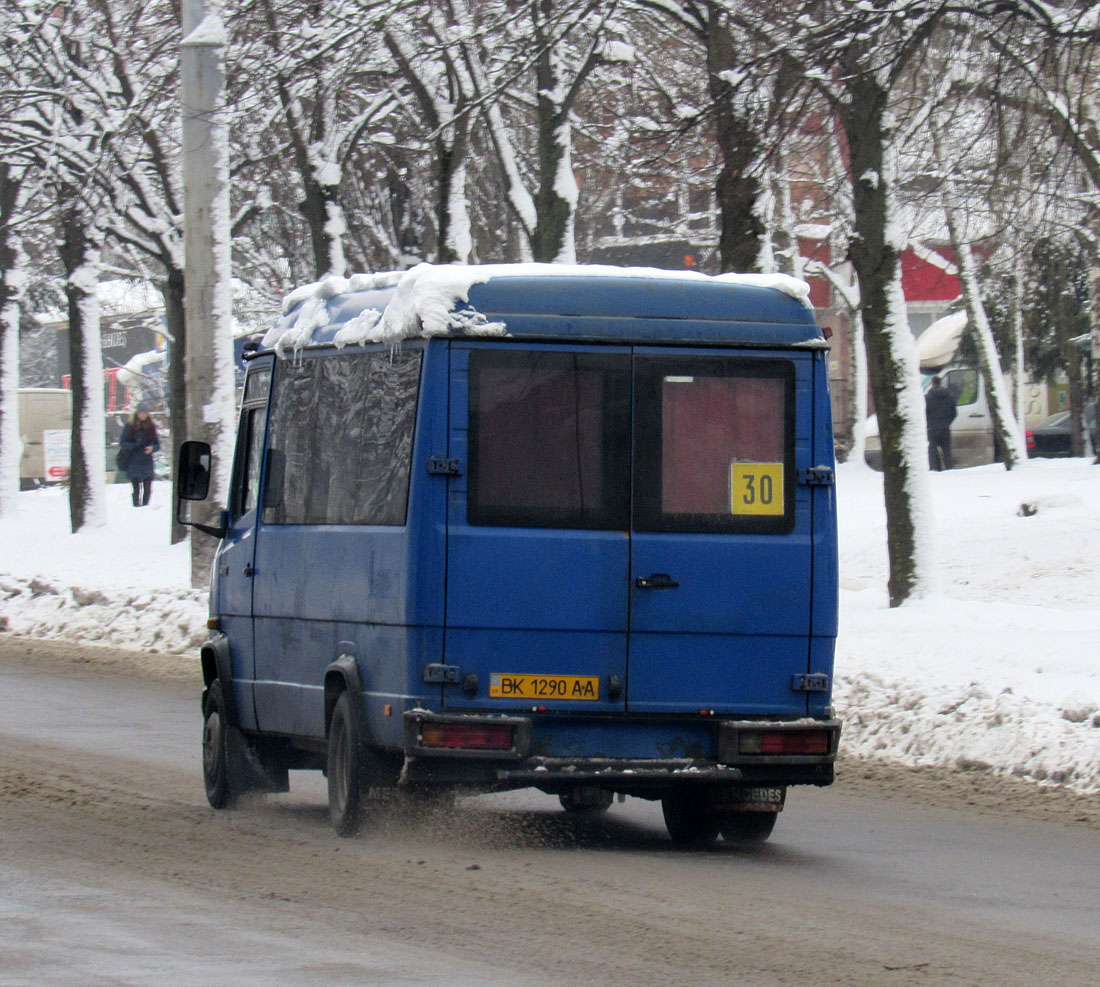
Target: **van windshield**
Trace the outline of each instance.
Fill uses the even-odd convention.
[[[934,376],[939,376],[943,385],[953,396],[957,405],[966,405],[975,403],[978,399],[979,391],[979,371],[975,368],[958,367],[953,369],[922,372],[922,391],[927,392]]]

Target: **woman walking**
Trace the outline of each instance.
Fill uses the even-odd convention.
[[[148,403],[144,402],[139,403],[130,421],[125,427],[121,436],[119,445],[122,452],[128,454],[125,470],[132,486],[132,502],[135,507],[148,505],[150,497],[154,472],[153,454],[160,446],[155,424],[150,416]]]

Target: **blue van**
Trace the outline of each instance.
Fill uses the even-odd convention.
[[[247,790],[286,791],[288,769],[315,768],[327,773],[331,823],[343,835],[356,832],[367,806],[396,792],[486,791],[533,787],[558,796],[567,812],[605,811],[616,793],[660,800],[670,835],[681,846],[767,839],[790,784],[831,784],[840,730],[830,701],[838,598],[836,515],[826,342],[794,279],[525,265],[460,268],[422,265],[403,275],[335,279],[290,296],[288,310],[249,358],[227,509],[211,532],[220,538],[211,581],[211,637],[202,648],[204,775],[209,802],[219,809]],[[211,466],[209,445],[190,441],[180,450],[181,499],[204,500]]]

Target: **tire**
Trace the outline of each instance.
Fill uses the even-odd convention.
[[[723,837],[727,842],[746,844],[760,844],[766,842],[774,829],[778,816],[778,812],[731,812],[720,818],[720,830]]]
[[[362,768],[359,753],[359,733],[347,692],[342,692],[333,710],[328,739],[327,762],[328,798],[331,824],[338,836],[351,836],[359,831],[363,815]]]
[[[235,802],[237,794],[234,787],[230,764],[228,738],[229,725],[225,715],[225,702],[220,679],[215,679],[208,688],[203,708],[203,733],[202,737],[204,786],[209,804],[216,809],[228,808]]]
[[[613,802],[614,792],[589,786],[585,786],[569,790],[559,795],[559,801],[563,809],[570,814],[583,815],[594,815],[601,814],[609,810]]]
[[[688,792],[672,792],[662,797],[662,807],[665,823],[673,843],[682,848],[695,849],[703,849],[712,845],[717,838],[719,831],[719,818],[699,796]]]

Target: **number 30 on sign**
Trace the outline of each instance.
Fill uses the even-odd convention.
[[[735,515],[784,515],[784,474],[783,463],[733,463],[731,467],[731,513]]]

